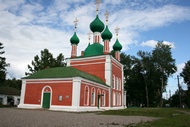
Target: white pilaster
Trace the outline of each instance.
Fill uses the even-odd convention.
[[[24,103],[24,99],[26,87],[26,80],[22,80],[22,86],[21,90],[20,103],[18,106],[18,109],[20,106],[21,108]]]
[[[111,62],[111,56],[110,55],[106,55],[105,69],[105,74],[106,84],[110,86],[111,86],[112,81],[111,83],[112,80],[111,79],[112,76],[111,75],[111,65],[112,67]]]
[[[81,83],[81,79],[79,78],[74,78],[73,81],[72,96],[72,107],[74,108],[78,108],[80,105],[80,95]]]

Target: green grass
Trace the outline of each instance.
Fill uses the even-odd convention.
[[[157,117],[161,119],[155,121],[142,123],[136,124],[127,125],[124,127],[190,127],[190,114],[187,114],[184,112],[189,112],[190,113],[190,110],[188,109],[163,108],[127,108],[129,109],[117,110],[111,110],[103,112],[100,114],[109,115],[115,115],[132,116],[142,116]],[[181,112],[182,110],[183,112]]]

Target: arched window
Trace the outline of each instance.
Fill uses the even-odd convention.
[[[112,88],[115,89],[115,76],[113,74],[112,81]]]
[[[118,82],[119,86],[118,84],[118,90],[121,90],[121,79],[119,77],[119,84]]]
[[[94,86],[91,90],[91,105],[95,105],[95,89]]]
[[[114,89],[118,90],[118,78],[116,76],[116,88]]]
[[[87,86],[85,86],[84,93],[84,105],[89,105],[89,87]]]
[[[113,100],[112,98],[113,102],[113,106],[117,105],[116,104],[116,100],[115,102],[116,98],[115,100],[116,96],[114,91],[113,94]]]
[[[118,104],[121,105],[121,94],[119,92],[118,97]]]
[[[103,106],[107,105],[105,103],[106,98],[106,94],[104,90],[102,92],[103,97],[102,95],[102,106]]]
[[[97,95],[101,95],[101,90],[99,88],[97,91]],[[101,96],[98,101],[99,101],[98,104],[99,102],[99,106],[101,106]]]
[[[116,91],[115,96],[115,104],[117,107],[118,103],[118,93]]]

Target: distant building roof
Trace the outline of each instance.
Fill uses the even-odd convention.
[[[20,96],[20,90],[16,89],[16,88],[4,86],[0,86],[0,94],[7,95],[15,95]]]
[[[101,84],[106,85],[104,81],[98,77],[87,73],[79,70],[72,67],[57,67],[55,68],[49,68],[44,70],[38,71],[40,72],[35,73],[30,76],[22,78],[23,79],[40,79],[55,78],[65,78],[78,77],[82,77],[82,78],[90,80]]]

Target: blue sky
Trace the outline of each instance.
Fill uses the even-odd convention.
[[[96,14],[95,9],[95,0],[16,0],[0,0],[0,40],[4,45],[5,54],[3,55],[7,58],[7,62],[11,64],[11,67],[7,68],[8,72],[7,77],[12,79],[13,77],[22,78],[27,70],[27,65],[31,63],[35,55],[40,55],[40,51],[46,48],[56,57],[59,53],[63,53],[65,57],[70,57],[71,46],[69,41],[74,31],[74,21],[76,17],[80,20],[77,26],[77,34],[80,40],[78,47],[78,55],[85,49],[88,44],[88,39],[89,25],[94,19]],[[189,35],[190,31],[190,0],[102,0],[99,9],[99,17],[105,24],[105,17],[104,15],[107,9],[109,12],[109,30],[113,33],[113,37],[110,43],[110,50],[115,41],[115,33],[114,29],[118,26],[120,28],[119,35],[119,40],[123,47],[122,51],[127,54],[134,55],[140,50],[147,51],[152,51],[157,41],[164,41],[165,44],[170,44],[172,47],[173,58],[176,59],[176,64],[178,68],[178,72],[169,78],[167,90],[174,93],[177,87],[176,75],[179,74],[184,66],[184,63],[190,60],[189,52],[190,43],[190,39]],[[181,78],[180,81],[181,85],[185,90],[186,86]]]

